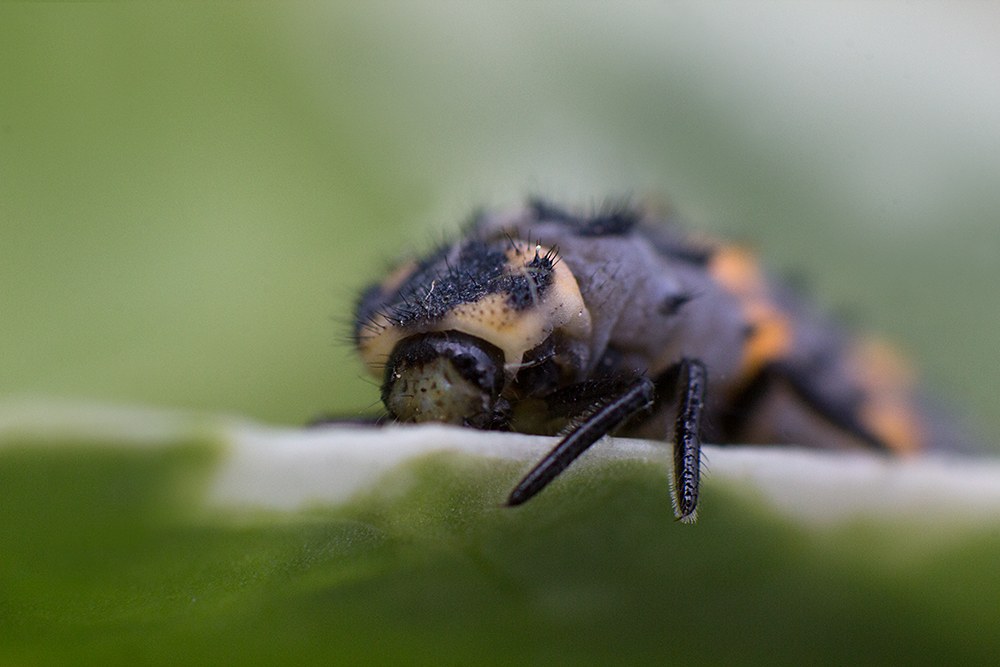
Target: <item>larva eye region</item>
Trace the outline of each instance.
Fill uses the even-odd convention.
[[[484,428],[492,421],[496,403],[504,384],[504,352],[497,347],[479,338],[456,331],[445,331],[414,335],[399,342],[389,357],[382,389],[383,402],[391,415],[400,421],[417,422],[435,421]]]

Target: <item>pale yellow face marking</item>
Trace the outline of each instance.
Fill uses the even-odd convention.
[[[504,351],[506,372],[513,374],[521,363],[524,353],[540,344],[555,331],[560,331],[571,338],[581,340],[589,338],[591,330],[591,319],[576,281],[568,267],[563,262],[555,262],[552,280],[541,300],[533,293],[535,303],[532,307],[518,311],[507,305],[507,295],[503,293],[487,294],[475,302],[457,305],[443,319],[418,326],[396,327],[383,315],[376,315],[371,330],[362,333],[359,343],[359,353],[373,375],[382,377],[384,365],[396,344],[405,337],[418,333],[455,330],[483,339]],[[527,264],[534,259],[536,251],[541,257],[550,251],[546,247],[514,240],[507,252],[508,263],[507,270],[511,275],[532,273]]]

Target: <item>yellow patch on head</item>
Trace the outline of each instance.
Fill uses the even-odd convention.
[[[532,292],[532,306],[522,309],[513,308],[508,302],[508,295],[502,292],[488,293],[473,302],[457,304],[443,317],[437,320],[404,327],[395,326],[381,313],[373,318],[373,326],[361,334],[358,345],[359,354],[375,377],[381,377],[386,362],[396,344],[404,338],[417,333],[454,330],[480,338],[500,348],[505,354],[505,366],[512,375],[520,364],[524,353],[540,344],[557,329],[573,339],[587,339],[591,331],[591,319],[574,276],[565,263],[557,262],[553,265],[551,280],[542,293]],[[537,270],[527,265],[538,255],[543,256],[550,251],[542,246],[514,240],[506,252],[508,263],[506,270],[509,274],[530,276]],[[528,280],[529,287],[535,282]]]

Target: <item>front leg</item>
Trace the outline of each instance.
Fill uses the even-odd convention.
[[[507,502],[508,506],[520,505],[536,495],[588,448],[603,436],[612,432],[633,416],[647,409],[653,404],[655,395],[654,385],[648,378],[639,377],[618,386],[609,398],[607,382],[586,382],[574,386],[575,391],[574,402],[588,400],[591,404],[596,403],[600,406],[557,445],[512,491]]]
[[[672,495],[675,517],[682,522],[693,522],[696,518],[700,477],[700,449],[701,445],[700,426],[707,386],[707,374],[704,364],[700,360],[684,359],[658,377],[657,385],[664,404],[677,400],[677,414],[673,436],[674,456]]]

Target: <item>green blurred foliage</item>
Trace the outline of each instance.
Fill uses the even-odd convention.
[[[338,509],[317,507],[288,515],[205,510],[199,493],[220,449],[190,441],[164,447],[79,449],[67,446],[39,451],[37,442],[23,441],[0,451],[0,480],[7,499],[0,514],[0,660],[5,664],[359,664],[614,664],[845,665],[988,664],[1000,646],[1000,619],[993,594],[1000,586],[994,563],[1000,536],[995,530],[945,540],[901,562],[908,541],[926,538],[926,528],[903,528],[890,538],[884,518],[818,529],[781,520],[708,481],[704,494],[703,521],[691,527],[673,521],[664,469],[640,460],[582,464],[525,507],[510,511],[499,504],[521,467],[452,454],[418,459]]]
[[[328,117],[309,100],[310,90],[290,72],[266,7],[117,4],[68,7],[4,7],[0,27],[2,123],[2,253],[3,369],[0,391],[164,404],[247,413],[274,420],[301,421],[349,400],[361,371],[343,344],[359,269],[377,260],[380,250],[370,243],[369,225],[399,216],[422,195],[401,189],[390,164],[373,161],[363,145],[355,145],[347,121]]]
[[[347,342],[354,294],[405,249],[424,248],[456,226],[477,205],[511,205],[530,192],[584,205],[621,193],[668,195],[693,224],[752,240],[776,269],[809,276],[820,304],[853,312],[862,326],[887,332],[915,354],[935,384],[995,432],[1000,432],[991,387],[1000,367],[992,340],[1000,315],[989,299],[1000,276],[1000,199],[993,185],[1000,166],[988,157],[992,129],[961,121],[977,92],[946,106],[930,97],[908,117],[894,112],[924,75],[906,70],[888,98],[848,58],[840,71],[810,61],[807,13],[787,25],[758,7],[743,4],[725,13],[685,3],[667,8],[436,2],[351,4],[164,3],[0,6],[0,349],[0,394],[53,396],[178,406],[246,414],[271,421],[300,423],[322,413],[360,411],[378,398]],[[859,43],[877,65],[895,66],[879,43]],[[869,136],[902,140],[883,156]],[[827,33],[855,39],[840,15]],[[827,117],[820,101],[840,90]],[[773,53],[792,56],[776,67]],[[953,125],[938,120],[954,109]]]

